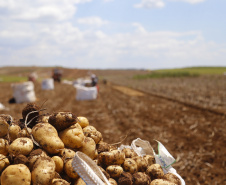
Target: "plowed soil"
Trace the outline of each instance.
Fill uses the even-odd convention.
[[[43,113],[47,112],[50,113],[61,111],[68,111],[72,112],[78,116],[84,116],[88,118],[91,125],[95,126],[102,134],[106,142],[111,143],[131,144],[131,141],[137,138],[149,141],[156,150],[156,143],[154,139],[160,141],[177,160],[173,166],[184,179],[187,185],[204,184],[209,185],[226,184],[226,177],[225,173],[226,165],[226,147],[225,149],[226,139],[225,114],[218,114],[207,110],[194,107],[176,101],[154,96],[153,95],[123,86],[120,86],[109,83],[106,84],[100,83],[98,99],[90,101],[78,101],[75,99],[76,89],[71,85],[55,83],[55,90],[41,90],[41,82],[35,82],[35,90],[37,98],[36,103],[46,109]],[[22,118],[22,110],[27,103],[17,104],[9,104],[8,101],[12,96],[12,91],[10,83],[0,83],[0,102],[10,109],[7,111],[0,111],[0,114],[9,114],[16,119]]]

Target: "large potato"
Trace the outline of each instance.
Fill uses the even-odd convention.
[[[0,173],[1,173],[3,169],[7,167],[9,165],[9,161],[7,157],[5,155],[1,154],[0,155]]]
[[[83,144],[85,137],[82,130],[81,126],[77,123],[64,130],[59,133],[59,136],[65,145],[65,147],[74,148],[80,148]]]
[[[132,158],[135,162],[136,160],[137,166],[139,168],[137,168],[139,172],[145,172],[148,166],[148,164],[146,160],[142,157],[141,156],[137,156]]]
[[[106,166],[113,165],[121,165],[125,160],[125,154],[120,150],[113,150],[109,152],[103,152],[98,155],[98,164],[104,167]]]
[[[28,167],[23,164],[17,164],[15,165],[11,165],[6,168],[2,173],[1,178],[1,185],[30,185],[31,183],[31,174],[28,168]]]
[[[29,155],[33,148],[34,147],[33,142],[30,138],[22,137],[24,138],[18,138],[15,140],[10,144],[8,149],[9,153],[10,154],[17,155],[21,154],[27,156],[25,155]]]
[[[137,156],[137,155],[134,150],[133,150],[130,148],[125,148],[122,150],[125,154],[125,157],[128,158],[132,158]]]
[[[164,174],[162,167],[158,164],[153,164],[147,168],[146,173],[150,176],[152,180],[157,179],[159,179],[163,178]]]
[[[79,148],[79,152],[80,151],[84,153],[92,159],[96,158],[95,157],[96,148],[96,144],[94,140],[92,138],[88,137],[86,137],[84,141],[83,146]]]
[[[0,154],[7,155],[8,155],[8,148],[9,144],[8,141],[2,138],[0,138]]]
[[[123,166],[123,168],[125,171],[131,173],[129,174],[133,174],[137,172],[138,170],[137,164],[136,161],[130,158],[126,158],[122,166]]]
[[[32,134],[35,140],[46,152],[50,154],[54,154],[58,153],[64,148],[64,144],[60,138],[58,137],[58,133],[57,131],[51,124],[47,123],[37,123],[32,129]]]
[[[52,181],[55,175],[55,164],[53,160],[49,157],[42,157],[38,158],[33,167],[32,174],[31,172],[32,184],[35,185],[51,185],[52,183]]]

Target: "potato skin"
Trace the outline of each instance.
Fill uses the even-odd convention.
[[[133,174],[137,172],[138,170],[137,164],[136,161],[130,158],[126,158],[122,166],[123,166],[123,168],[125,171],[131,173],[129,174]]]
[[[33,167],[32,174],[31,172],[32,184],[35,185],[51,185],[52,181],[55,175],[55,162],[49,157],[42,157],[38,158]]]
[[[78,119],[77,123],[79,123],[82,128],[86,128],[84,127],[89,126],[89,122],[87,118],[82,116],[78,116],[80,117],[77,117],[77,121]]]
[[[63,179],[55,178],[52,180],[52,184],[50,185],[70,185],[70,183]]]
[[[144,173],[142,172],[138,172],[134,174],[133,175],[133,185],[149,185],[151,181],[150,177]]]
[[[84,128],[83,129],[84,135],[87,137],[91,137],[95,142],[97,145],[102,139],[102,135],[99,131],[98,132],[94,126],[88,126]]]
[[[72,160],[74,159],[70,159],[66,161],[64,165],[64,171],[67,175],[69,177],[73,179],[75,179],[79,178],[79,176],[76,172],[76,170],[75,172],[72,166]]]
[[[13,141],[9,146],[8,150],[10,154],[17,155],[21,154],[26,156],[29,155],[33,148],[34,147],[33,142],[30,138],[22,137],[23,138],[18,138]]]
[[[6,118],[4,116],[0,116],[0,138],[2,138],[7,135],[9,124],[7,122]]]
[[[37,123],[32,129],[32,134],[35,140],[47,153],[52,154],[56,154],[60,152],[60,150],[64,148],[64,144],[60,138],[59,139],[57,131],[51,124],[47,123]]]
[[[123,168],[121,166],[117,165],[111,165],[106,168],[106,172],[110,175],[111,178],[119,178],[123,171]]]
[[[156,179],[152,181],[150,185],[177,185],[175,183],[167,181],[168,180],[160,179]]]
[[[46,152],[40,149],[35,149],[37,150],[34,150],[30,153],[28,157],[29,163],[29,169],[32,171],[34,163],[35,163],[38,158],[43,157],[47,157],[47,154],[45,153]]]
[[[55,163],[56,169],[55,167],[55,171],[58,173],[61,173],[63,170],[64,163],[62,159],[63,158],[61,158],[58,156],[53,156],[52,158]]]
[[[0,155],[0,160],[1,158],[0,163],[0,174],[4,168],[5,168],[10,164],[8,159],[5,155],[1,154]]]
[[[167,180],[176,184],[177,185],[181,185],[181,181],[175,174],[171,173],[166,173],[163,177],[163,179]]]
[[[134,157],[132,158],[135,162],[136,160],[137,166],[137,168],[139,172],[145,172],[146,170],[148,165],[146,161],[143,157],[139,156]]]
[[[75,155],[75,151],[72,150],[67,148],[64,148],[64,149],[60,151],[60,158],[61,156],[64,162],[69,159],[72,159]]]
[[[84,179],[80,178],[76,180],[74,184],[75,185],[86,185],[86,183],[82,180]]]
[[[9,144],[7,140],[2,138],[0,138],[0,154],[7,155],[8,155],[8,150]]]
[[[1,185],[30,185],[31,183],[31,174],[28,168],[28,167],[23,164],[17,164],[15,165],[11,165],[6,168],[2,173],[1,178]]]
[[[17,138],[19,133],[21,130],[20,126],[15,124],[12,124],[9,128],[9,136],[11,141],[13,141]]]
[[[162,179],[164,175],[164,173],[160,165],[158,164],[154,164],[150,166],[149,166],[146,171],[146,173],[150,176],[152,180],[157,179]]]
[[[125,154],[120,150],[113,150],[109,152],[103,152],[98,155],[98,164],[104,167],[106,166],[113,165],[120,165],[124,162],[125,158]]]
[[[79,148],[79,152],[80,151],[84,153],[92,159],[96,158],[95,157],[96,148],[96,144],[94,140],[93,139],[89,137],[85,137],[84,141],[83,146]]]
[[[128,158],[132,158],[137,156],[137,155],[134,150],[133,150],[129,148],[125,148],[122,150],[125,154],[125,157]]]

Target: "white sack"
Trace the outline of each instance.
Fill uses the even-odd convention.
[[[13,93],[13,97],[15,98],[16,103],[25,103],[32,102],[36,101],[35,91],[34,90],[34,86],[33,82],[29,81],[29,82],[20,83],[16,84],[12,84]]]
[[[76,100],[93,100],[97,98],[97,96],[98,92],[96,87],[86,87],[79,85],[74,85],[74,86],[76,89]]]
[[[47,79],[44,79],[42,82],[42,89],[45,90],[53,90],[54,88],[54,80],[51,78]]]

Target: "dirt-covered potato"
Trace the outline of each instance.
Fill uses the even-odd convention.
[[[114,178],[109,178],[108,180],[111,185],[118,185],[116,181],[117,180],[112,179]]]
[[[70,185],[70,183],[63,179],[58,178],[54,178],[52,181],[52,184],[50,185]]]
[[[137,170],[140,172],[145,172],[148,166],[148,165],[146,161],[143,157],[139,156],[134,157],[132,158],[137,164]]]
[[[27,157],[21,154],[17,155],[16,155],[13,161],[13,164],[23,164],[29,167],[29,161]]]
[[[28,129],[24,128],[18,132],[17,138],[24,137],[30,137],[31,132],[32,132],[31,128],[26,128]]]
[[[118,185],[132,185],[133,183],[133,178],[132,174],[131,174],[128,172],[123,172],[119,178],[118,181]]]
[[[181,181],[175,174],[171,173],[166,173],[163,177],[163,179],[167,180],[176,184],[177,185],[181,185]]]
[[[55,169],[55,170],[57,173],[61,173],[63,170],[64,163],[61,157],[57,156],[53,156],[52,159],[55,163],[56,168]]]
[[[7,157],[5,155],[1,154],[0,155],[0,174],[3,170],[4,169],[9,165],[9,161]]]
[[[79,176],[73,168],[72,165],[72,160],[74,159],[70,159],[66,161],[64,165],[64,171],[70,178],[75,179],[79,178]]]
[[[53,160],[49,157],[41,157],[39,158],[38,158],[33,166],[33,169],[31,173],[32,183],[34,185],[51,185],[52,181],[55,176],[55,164]]]
[[[79,148],[79,152],[80,151],[84,153],[92,159],[96,158],[95,157],[96,148],[96,144],[94,140],[93,139],[89,137],[85,137],[82,147]]]
[[[43,114],[39,116],[38,121],[40,123],[50,123],[48,122],[50,115],[51,114],[45,113],[47,114]]]
[[[121,165],[125,160],[125,154],[120,150],[112,150],[114,151],[104,152],[100,153],[98,156],[98,164],[101,166],[106,167],[104,166],[115,165]]]
[[[94,140],[96,144],[100,142],[102,139],[102,135],[99,131],[98,132],[94,126],[90,126],[90,125],[84,128],[83,129],[84,134],[86,137],[90,137]]]
[[[156,179],[152,181],[150,185],[177,185],[175,183],[162,179]]]
[[[108,152],[110,149],[110,147],[108,143],[101,141],[96,145],[96,146],[98,154],[102,152]]]
[[[132,158],[137,156],[137,155],[134,150],[133,150],[129,148],[125,148],[122,150],[125,154],[125,157],[128,158]]]
[[[164,173],[160,165],[158,164],[153,164],[147,168],[146,173],[150,176],[152,180],[157,179],[162,179],[164,175]]]
[[[82,178],[78,178],[75,182],[74,185],[86,185],[86,184],[83,180]]]
[[[11,165],[6,168],[2,173],[1,176],[1,185],[30,185],[31,183],[31,174],[28,168],[28,167],[23,164],[18,164],[14,165]]]
[[[148,167],[149,166],[153,164],[155,164],[155,157],[151,155],[147,155],[143,156],[143,157],[147,163]]]
[[[9,144],[7,140],[6,139],[0,138],[0,154],[7,155],[8,155],[8,148]]]
[[[32,129],[32,134],[35,140],[46,152],[51,154],[55,154],[60,152],[60,150],[64,148],[64,144],[60,138],[58,137],[58,133],[56,129],[50,124],[48,123],[37,123]]]
[[[65,161],[69,159],[72,159],[75,155],[75,151],[72,150],[67,148],[64,148],[64,149],[60,151],[60,157],[62,157],[63,161]]]
[[[142,172],[136,172],[138,173],[133,174],[133,185],[150,185],[151,180],[149,176]]]
[[[125,171],[130,173],[133,174],[139,171],[138,170],[138,169],[136,161],[130,158],[126,158],[123,164],[122,165],[122,166],[124,170]]]
[[[29,138],[24,137],[22,138],[18,138],[13,141],[9,146],[8,148],[9,154],[17,155],[21,154],[26,156],[30,154],[30,153],[33,149],[34,145],[33,146],[33,141]]]
[[[27,123],[30,122],[28,125],[28,127],[32,128],[37,122],[39,114],[40,107],[37,104],[33,103],[28,103],[24,109],[22,111],[23,120],[25,121],[27,116]],[[33,112],[34,111],[36,112]]]
[[[49,116],[48,122],[55,127],[57,131],[61,131],[71,126],[72,125],[76,124],[77,120],[77,118],[73,113],[69,112],[57,112],[59,113],[54,113],[54,114]]]
[[[121,166],[117,165],[111,165],[106,168],[106,172],[111,176],[109,177],[116,179],[114,178],[119,178],[123,171],[123,168]]]
[[[82,116],[78,116],[80,117],[77,117],[77,121],[78,119],[77,123],[79,123],[82,128],[86,128],[84,127],[89,126],[89,122],[87,118]]]
[[[9,119],[9,117],[7,116],[0,116],[0,138],[2,138],[7,135],[8,131],[9,123],[8,125]]]
[[[111,178],[110,177],[110,176],[102,167],[98,166],[103,174],[104,174],[107,179]]]
[[[33,166],[37,159],[41,157],[46,157],[47,156],[46,152],[41,149],[37,149],[35,150],[34,150],[30,153],[28,157],[29,163],[29,169],[32,170],[33,168]]]
[[[14,141],[18,136],[18,135],[21,130],[20,126],[16,124],[12,124],[11,126],[10,124],[9,131],[9,135],[10,141]]]

